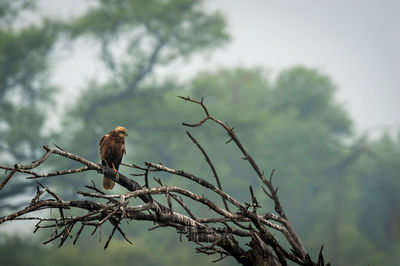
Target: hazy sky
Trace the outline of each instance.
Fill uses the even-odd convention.
[[[357,129],[363,131],[377,127],[381,130],[388,126],[391,131],[400,129],[400,0],[272,0],[206,0],[206,7],[211,10],[219,9],[226,17],[228,22],[228,30],[232,37],[232,43],[210,55],[197,57],[188,63],[177,65],[174,69],[176,75],[181,72],[186,76],[191,75],[200,69],[209,69],[213,67],[237,65],[252,66],[261,66],[275,74],[282,69],[299,64],[318,69],[330,76],[338,88],[338,99],[350,113],[355,120]],[[82,42],[76,45],[78,52],[61,55],[55,61],[54,82],[61,85],[73,95],[72,91],[84,87],[84,82],[90,78],[101,75],[103,69],[95,61],[95,54],[89,45]],[[66,16],[84,11],[88,1],[82,0],[56,1],[51,0],[41,0],[40,8],[47,14]]]

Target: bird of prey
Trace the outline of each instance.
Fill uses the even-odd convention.
[[[121,126],[118,126],[113,130],[109,132],[101,138],[99,143],[100,147],[100,156],[102,163],[102,165],[107,166],[114,169],[115,173],[117,173],[123,156],[126,152],[125,147],[125,136],[127,136],[127,129]],[[103,189],[109,190],[114,187],[115,183],[112,179],[104,175],[103,180]]]

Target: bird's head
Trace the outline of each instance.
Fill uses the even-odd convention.
[[[127,131],[127,129],[121,126],[116,127],[114,130],[113,129],[115,135],[117,135],[118,137],[125,138],[123,137],[128,136]]]

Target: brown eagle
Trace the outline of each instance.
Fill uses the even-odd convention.
[[[100,157],[102,161],[102,165],[107,166],[114,169],[117,174],[123,155],[126,154],[125,146],[125,136],[127,136],[127,129],[121,126],[118,126],[113,130],[109,132],[101,138],[99,143],[100,147]],[[104,175],[103,180],[103,188],[109,190],[114,187],[115,183],[112,179]]]

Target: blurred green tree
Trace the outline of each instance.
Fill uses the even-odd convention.
[[[0,4],[0,135],[0,160],[11,162],[19,161],[24,162],[36,159],[41,152],[40,148],[45,141],[47,135],[44,131],[44,125],[46,118],[46,112],[51,107],[53,93],[57,90],[48,83],[49,57],[58,35],[58,24],[45,18],[39,23],[25,25],[18,20],[22,13],[30,12],[34,7],[34,2],[3,0]],[[25,182],[14,182],[12,186],[8,186],[7,191],[0,193],[0,199],[23,192],[26,187]]]
[[[112,75],[110,88],[99,91],[99,87],[94,88],[96,92],[90,101],[85,102],[83,113],[84,122],[88,122],[98,117],[97,111],[127,98],[132,98],[143,85],[145,80],[150,77],[156,67],[165,66],[178,59],[186,59],[197,52],[218,47],[229,39],[225,29],[225,21],[219,13],[205,13],[202,7],[201,1],[183,0],[157,1],[129,0],[131,1],[98,1],[98,5],[70,24],[69,31],[72,37],[76,38],[82,36],[89,35],[100,47],[100,55],[103,62]]]
[[[249,69],[239,67],[231,69],[224,69],[214,72],[201,72],[186,84],[178,84],[172,81],[148,84],[131,99],[124,99],[118,104],[99,111],[104,123],[115,117],[119,123],[123,123],[130,130],[127,145],[128,155],[124,158],[125,162],[159,161],[166,165],[177,168],[191,166],[190,170],[213,182],[212,176],[201,156],[185,137],[178,123],[192,121],[194,117],[201,118],[201,111],[183,104],[175,96],[183,93],[199,99],[203,96],[208,107],[217,117],[222,117],[233,126],[241,138],[246,140],[246,145],[257,160],[266,160],[264,166],[266,171],[277,168],[276,181],[279,186],[286,188],[279,192],[290,217],[302,233],[310,237],[308,241],[316,253],[320,247],[318,243],[313,241],[321,228],[330,228],[334,216],[335,190],[326,189],[327,184],[334,186],[333,180],[327,172],[328,168],[345,159],[348,153],[345,143],[351,136],[351,121],[342,107],[335,100],[334,95],[335,87],[327,76],[314,70],[303,67],[295,67],[281,72],[276,79],[272,80],[259,68]],[[204,129],[196,129],[195,135],[216,162],[216,166],[221,176],[228,176],[229,180],[221,180],[226,191],[235,195],[241,200],[248,201],[248,193],[245,189],[250,184],[256,184],[256,177],[251,174],[246,162],[240,159],[232,146],[222,144],[229,139],[217,128],[205,125]],[[84,138],[86,143],[94,136],[89,132],[80,131],[79,138]],[[261,198],[264,195],[258,186],[255,190]],[[75,114],[71,119],[80,115],[80,109],[75,109]],[[168,180],[184,185],[182,180]],[[335,231],[329,234],[329,239],[334,238]],[[98,153],[97,139],[94,153]],[[130,106],[129,111],[123,106]],[[91,151],[82,150],[83,154]]]
[[[174,239],[176,236],[174,232],[163,232],[164,236],[166,233],[169,237],[160,236],[159,232],[155,232],[150,236],[138,236],[134,238],[134,245],[126,245],[125,240],[113,240],[113,244],[105,251],[101,245],[93,245],[93,239],[90,239],[76,246],[68,245],[60,249],[56,247],[50,247],[44,248],[39,246],[33,241],[27,240],[20,237],[8,237],[5,242],[0,242],[0,264],[6,266],[52,266],[56,265],[63,266],[85,266],[89,265],[104,266],[113,265],[117,266],[134,265],[139,264],[145,266],[168,265],[189,265],[198,266],[211,264],[210,258],[201,254],[194,254],[193,250],[194,245],[190,243],[177,247],[173,247],[176,243]],[[217,264],[220,265],[232,265],[236,262],[232,258],[228,258]]]
[[[356,223],[360,230],[368,239],[374,245],[375,249],[387,252],[393,259],[392,265],[400,264],[400,256],[398,252],[400,245],[400,194],[398,193],[400,186],[400,143],[399,138],[395,139],[388,134],[384,134],[383,136],[370,142],[366,153],[354,168],[358,183],[357,184],[362,193],[358,192],[357,203],[359,207],[356,217]]]
[[[160,126],[155,123],[149,123],[151,114],[159,110],[158,101],[162,101],[166,94],[161,90],[169,90],[178,86],[172,82],[163,82],[157,85],[154,79],[154,72],[157,67],[167,67],[173,62],[179,60],[187,60],[191,55],[218,47],[225,43],[230,38],[225,30],[225,19],[217,12],[206,12],[202,1],[184,0],[173,0],[165,1],[153,0],[147,1],[137,0],[127,1],[97,1],[97,4],[80,17],[72,21],[67,28],[71,38],[89,37],[99,48],[99,55],[110,75],[109,79],[102,83],[95,81],[91,82],[65,120],[63,133],[68,136],[62,143],[69,143],[68,147],[93,160],[98,159],[98,141],[101,136],[119,124],[127,127],[135,138],[134,128],[140,131],[151,131]],[[75,180],[75,185],[79,184],[80,180]],[[128,154],[133,154],[131,149]]]
[[[233,126],[247,147],[268,173],[273,168],[277,169],[274,182],[280,186],[279,194],[290,218],[309,248],[317,254],[322,236],[326,241],[326,257],[337,265],[400,264],[397,251],[400,246],[399,173],[400,143],[387,135],[375,140],[356,140],[351,121],[346,111],[335,99],[335,86],[329,77],[315,70],[300,66],[281,71],[274,80],[260,68],[235,68],[201,72],[188,81],[171,77],[162,80],[155,70],[168,69],[175,62],[188,59],[195,54],[220,47],[229,39],[224,18],[218,13],[206,12],[202,1],[180,0],[161,1],[157,0],[99,0],[83,15],[74,19],[63,28],[72,39],[86,38],[92,42],[109,74],[106,81],[92,80],[63,120],[63,134],[59,136],[60,146],[94,161],[98,160],[98,141],[102,135],[117,125],[127,126],[129,133],[125,162],[159,161],[176,168],[191,166],[189,170],[213,182],[212,175],[201,155],[185,136],[179,123],[201,119],[201,111],[182,103],[175,96],[184,95],[204,99],[210,110]],[[37,159],[40,147],[48,142],[42,130],[55,88],[47,84],[49,67],[48,58],[57,37],[57,24],[46,20],[39,24],[24,26],[15,24],[19,14],[32,8],[26,1],[0,1],[0,160],[12,162]],[[213,158],[220,175],[230,178],[221,180],[226,192],[237,195],[240,200],[249,201],[246,188],[257,179],[246,170],[246,161],[241,162],[231,145],[223,145],[228,137],[215,127],[207,125],[192,132]],[[88,184],[89,176],[76,176],[53,180],[62,184],[63,191],[74,192],[84,184]],[[0,198],[13,197],[24,189],[23,184],[14,184],[13,190],[1,191]],[[146,228],[136,224],[128,228],[137,232]],[[141,259],[157,264],[151,254]],[[67,257],[77,251],[72,249],[59,256]],[[254,188],[258,198],[264,197],[260,189]],[[170,179],[169,183],[179,182],[183,187],[182,180]],[[50,266],[58,259],[49,256]],[[10,252],[3,244],[1,254]],[[10,246],[20,247],[21,243],[17,241]],[[172,259],[171,264],[179,263]]]

